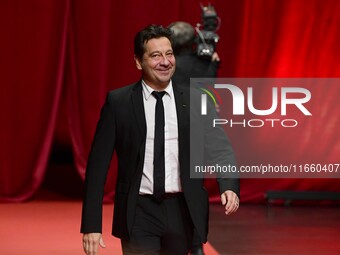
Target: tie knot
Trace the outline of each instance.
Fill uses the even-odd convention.
[[[153,91],[152,93],[153,95],[157,100],[162,99],[162,98],[165,94],[167,92],[163,91]]]

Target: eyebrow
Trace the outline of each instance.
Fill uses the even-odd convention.
[[[154,52],[150,52],[150,55],[157,53],[162,53],[159,51],[152,51]]]
[[[154,52],[150,52],[150,55],[157,53],[163,53],[160,51],[152,51]],[[168,49],[165,53],[173,52],[173,50],[172,49]]]

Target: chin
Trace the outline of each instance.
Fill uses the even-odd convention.
[[[169,75],[160,77],[159,78],[158,80],[163,83],[169,82],[171,78],[171,77],[172,76]]]

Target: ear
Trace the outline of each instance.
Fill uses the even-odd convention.
[[[136,66],[138,70],[142,70],[142,63],[140,59],[135,55],[134,54],[134,58],[136,65]]]

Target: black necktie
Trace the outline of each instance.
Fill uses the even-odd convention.
[[[165,167],[164,146],[165,142],[164,135],[165,117],[164,119],[164,108],[162,98],[166,92],[164,91],[159,92],[153,91],[152,94],[157,100],[155,110],[155,122],[154,145],[154,189],[153,194],[156,200],[160,200],[165,193]]]

